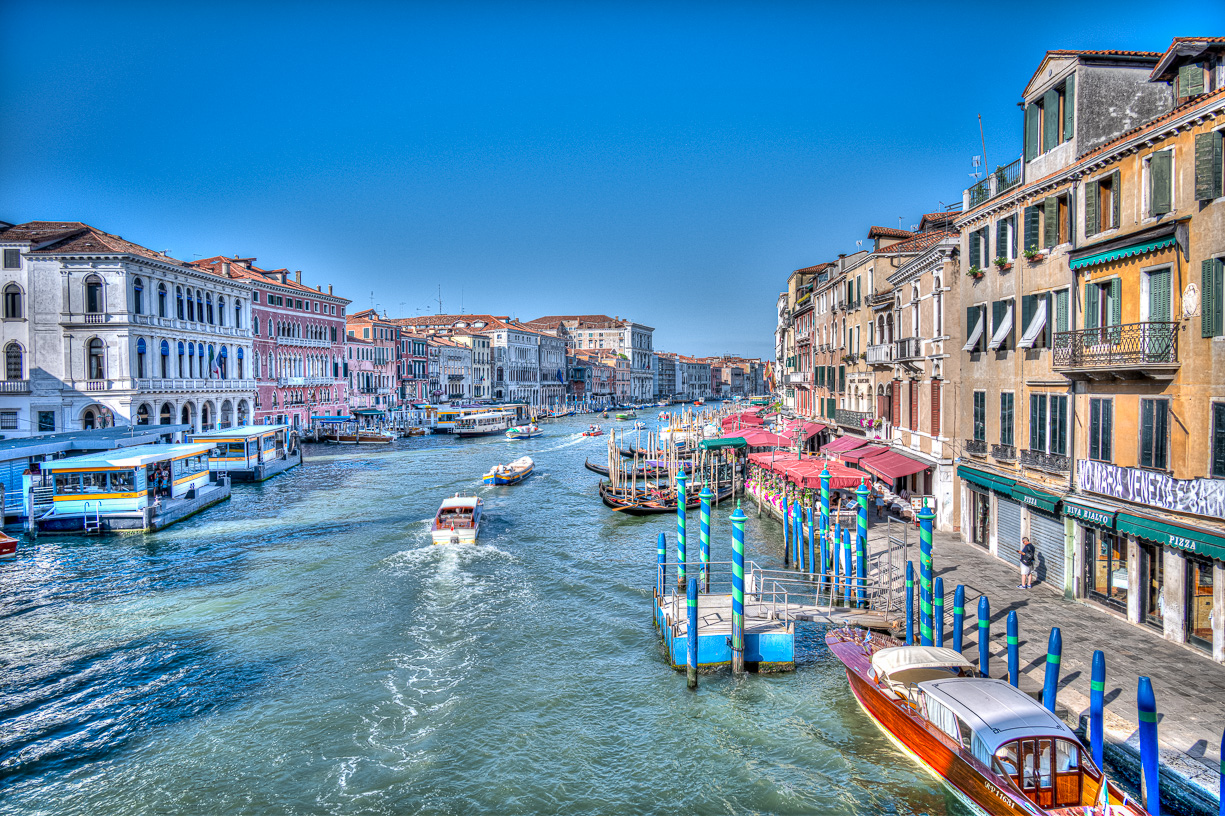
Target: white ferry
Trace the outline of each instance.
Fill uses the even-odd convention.
[[[460,437],[472,437],[499,434],[505,433],[511,426],[514,417],[505,412],[497,411],[487,411],[480,413],[465,415],[455,420],[453,433]]]

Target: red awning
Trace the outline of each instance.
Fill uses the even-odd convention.
[[[819,488],[821,484],[821,472],[828,469],[831,489],[853,489],[859,486],[865,477],[863,473],[832,461],[804,460],[806,461],[789,464],[787,468],[787,477],[803,488]]]
[[[892,481],[927,469],[931,465],[916,460],[895,451],[888,452],[864,459],[859,463],[863,468],[885,479]]]
[[[881,454],[890,450],[887,446],[875,445],[865,445],[849,451],[844,451],[837,454],[838,459],[849,464],[854,463],[862,463],[863,459]]]
[[[745,439],[747,445],[751,447],[787,447],[791,444],[791,440],[763,429],[757,429],[749,431],[745,431],[734,434]]]
[[[734,428],[738,425],[742,427],[753,426],[760,426],[764,425],[764,420],[759,416],[752,414],[742,414],[727,416],[721,422],[723,428]]]
[[[834,453],[851,450],[867,444],[868,440],[860,437],[847,435],[836,439],[821,447],[820,452],[825,453]]]
[[[794,437],[798,426],[802,428],[802,439],[806,441],[819,432],[825,429],[825,425],[811,422],[795,422],[786,426],[782,433],[789,437]]]

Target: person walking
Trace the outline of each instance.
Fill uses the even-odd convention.
[[[877,519],[880,520],[884,518],[884,492],[878,489],[873,491],[874,495],[877,514]]]
[[[1021,548],[1017,551],[1020,556],[1021,582],[1017,588],[1029,589],[1032,588],[1035,549],[1028,537],[1023,537]]]

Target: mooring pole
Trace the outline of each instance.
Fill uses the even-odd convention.
[[[816,574],[817,571],[815,561],[816,554],[814,545],[815,541],[816,531],[814,525],[814,508],[810,506],[807,509],[808,532],[807,543],[807,552],[808,550],[807,563],[809,574]]]
[[[678,590],[686,586],[686,560],[685,520],[686,510],[686,478],[683,468],[679,468],[676,477],[677,485],[677,528]]]
[[[657,593],[661,602],[664,593],[667,547],[665,533],[661,531],[658,535],[657,540]]]
[[[789,566],[790,559],[789,555],[790,521],[790,502],[785,483],[784,482],[782,497],[782,511],[783,515],[782,524],[784,542],[783,563],[784,568]]]
[[[913,564],[910,560],[906,562],[905,581],[906,586],[905,595],[906,645],[914,645],[914,597],[913,593],[914,581],[914,573]]]
[[[920,625],[921,645],[928,646],[932,645],[932,617],[933,613],[932,602],[933,589],[932,532],[934,512],[926,506],[926,499],[918,514],[920,529]]]
[[[987,596],[983,595],[979,598],[977,613],[978,626],[979,671],[985,677],[990,677],[989,669],[990,657],[989,649],[990,625],[990,606]]]
[[[835,591],[838,589],[839,584],[841,553],[841,548],[842,530],[839,522],[836,518],[833,525],[833,538],[831,544],[831,573],[832,585]],[[831,605],[834,604],[831,597]]]
[[[1093,654],[1091,675],[1090,694],[1089,736],[1091,752],[1095,764],[1099,769],[1103,768],[1104,754],[1104,691],[1106,670],[1104,652],[1097,649]],[[1225,774],[1221,777],[1225,781]]]
[[[953,641],[952,648],[962,653],[963,639],[964,613],[965,591],[964,585],[959,585],[955,588],[954,597],[954,612],[952,637]]]
[[[793,507],[794,527],[795,534],[792,539],[795,543],[795,565],[797,570],[802,572],[804,569],[804,554],[803,517],[804,509],[798,497]]]
[[[1146,676],[1139,677],[1137,703],[1138,707],[1140,752],[1141,756],[1141,791],[1147,812],[1153,816],[1160,816],[1159,770],[1157,712],[1154,694],[1150,678]]]
[[[821,481],[820,518],[821,554],[822,558],[821,571],[823,577],[829,569],[829,564],[827,560],[827,543],[830,527],[830,476],[827,465],[823,465],[823,470],[820,476]]]
[[[1056,708],[1062,646],[1060,627],[1053,627],[1049,635],[1047,656],[1044,679],[1043,705],[1054,714]]]
[[[687,683],[688,689],[696,689],[698,682],[697,674],[698,660],[698,582],[696,577],[692,577],[688,580],[687,589]]]
[[[933,584],[933,619],[934,623],[933,630],[934,645],[938,647],[944,647],[944,592],[943,581],[941,577],[935,577]]]
[[[867,550],[868,510],[869,489],[864,478],[857,489],[856,494],[858,502],[857,535],[856,542],[855,569],[857,588],[857,606],[863,608],[866,603]]]
[[[1006,625],[1007,659],[1009,683],[1015,687],[1019,687],[1019,629],[1018,617],[1014,609],[1008,612]]]
[[[843,529],[843,583],[844,605],[850,607],[852,596],[852,556],[851,531],[849,526]]]
[[[710,593],[710,576],[709,572],[710,552],[710,515],[712,494],[708,483],[703,485],[700,497],[701,502],[700,515],[700,576],[703,592]]]
[[[738,503],[730,518],[733,529],[732,600],[732,669],[735,674],[744,673],[744,646],[743,629],[744,611],[743,607],[744,595],[744,525],[746,518]]]

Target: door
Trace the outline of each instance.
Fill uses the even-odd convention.
[[[1021,544],[1021,504],[1000,496],[997,503],[997,535],[998,543],[997,556],[1019,568],[1019,551]]]
[[[1035,572],[1036,579],[1056,587],[1063,587],[1065,583],[1065,538],[1064,525],[1059,518],[1031,508],[1030,519],[1030,537],[1036,551]]]
[[[1211,618],[1213,609],[1213,561],[1189,555],[1187,561],[1188,576],[1186,596],[1188,605],[1186,619],[1188,643],[1211,654],[1213,638]]]
[[[972,542],[985,548],[989,547],[991,523],[990,512],[990,495],[980,491],[970,490],[972,514],[971,529],[971,538]]]
[[[1144,622],[1160,631],[1164,630],[1164,600],[1163,595],[1164,573],[1164,560],[1162,548],[1153,542],[1140,540],[1139,545],[1142,562],[1145,570],[1143,604]]]

